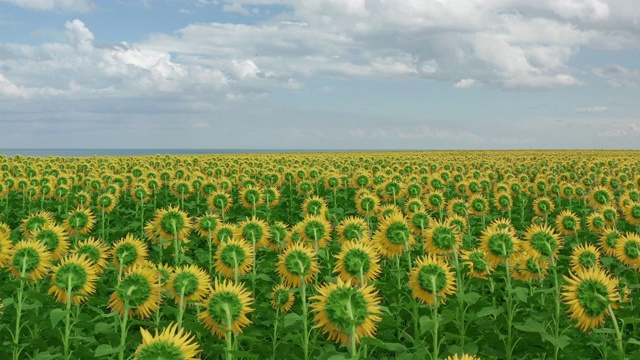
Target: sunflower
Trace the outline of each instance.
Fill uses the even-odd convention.
[[[570,263],[573,271],[586,270],[591,268],[600,266],[600,259],[601,255],[599,250],[594,246],[590,244],[581,244],[573,248]]]
[[[10,226],[3,222],[0,222],[0,237],[5,236],[8,238],[9,238],[11,234],[11,230]]]
[[[421,200],[417,198],[409,198],[404,205],[404,213],[408,216],[409,216],[415,213],[424,211],[425,207]]]
[[[234,284],[227,280],[219,282],[216,278],[213,288],[208,298],[203,301],[200,305],[203,311],[198,314],[198,319],[204,322],[204,326],[214,334],[221,338],[226,339],[229,331],[236,335],[242,332],[242,328],[252,323],[247,317],[247,314],[255,310],[250,307],[254,300],[248,291],[244,288],[242,284]]]
[[[607,187],[601,186],[597,186],[592,188],[587,198],[587,202],[593,207],[597,210],[604,206],[609,205],[614,201],[614,197]]]
[[[336,231],[338,236],[338,240],[341,244],[347,241],[359,241],[366,242],[370,240],[369,229],[367,223],[364,219],[354,216],[343,218],[340,222],[336,227]]]
[[[242,206],[247,209],[252,209],[259,206],[263,204],[264,200],[261,191],[261,189],[250,185],[240,191],[239,197],[241,202]]]
[[[338,273],[339,278],[346,282],[350,282],[358,286],[363,279],[365,284],[377,278],[381,272],[380,259],[373,244],[360,242],[347,241],[342,244],[342,250],[335,256],[336,264],[334,269],[334,273]]]
[[[108,247],[102,240],[90,237],[79,242],[72,251],[73,254],[85,255],[95,268],[96,275],[100,275],[108,263],[109,251]]]
[[[462,198],[452,198],[447,204],[447,210],[448,214],[453,215],[457,215],[462,217],[466,217],[468,214],[468,206],[466,201]]]
[[[586,220],[587,228],[592,232],[599,234],[603,231],[606,225],[606,221],[604,217],[601,213],[597,212],[595,212],[587,216]]]
[[[233,224],[227,223],[223,223],[216,228],[214,241],[216,245],[217,244],[223,243],[237,236],[237,227]]]
[[[215,214],[214,214],[208,212],[203,215],[195,219],[195,229],[199,236],[203,237],[207,237],[214,232],[220,221],[219,217]]]
[[[276,222],[269,227],[269,236],[266,243],[266,247],[279,253],[286,242],[286,240],[289,230],[286,224],[281,222]]]
[[[237,281],[236,275],[241,276],[251,271],[253,265],[254,255],[253,246],[242,238],[233,238],[221,243],[215,255],[215,267],[216,271],[225,277],[232,280]],[[237,275],[235,272],[237,267]]]
[[[238,224],[239,234],[240,236],[255,247],[258,246],[267,246],[268,240],[270,236],[269,231],[269,225],[264,221],[255,217],[250,218],[243,221]]]
[[[414,213],[409,216],[409,225],[413,232],[416,236],[421,234],[428,229],[431,224],[432,220],[430,216],[424,211],[420,211]]]
[[[462,234],[458,231],[456,227],[445,221],[443,222],[436,220],[423,234],[424,241],[423,245],[427,254],[435,255],[452,255],[462,245]]]
[[[140,319],[146,319],[152,314],[158,311],[161,301],[159,281],[157,271],[151,268],[143,266],[134,266],[126,270],[123,277],[115,291],[111,294],[108,304],[109,308],[123,316],[125,312],[125,307],[129,309],[129,316],[137,315]]]
[[[179,208],[171,206],[165,209],[161,209],[157,211],[154,217],[154,222],[156,229],[156,233],[164,240],[174,240],[176,237],[179,241],[188,242],[189,240],[188,236],[193,226],[193,222],[186,213],[180,210]]]
[[[280,284],[281,285],[274,286],[272,290],[270,303],[273,308],[281,312],[285,312],[289,311],[292,307],[294,303],[295,299],[293,292],[285,287],[284,285]]]
[[[534,213],[538,216],[542,217],[549,216],[555,209],[555,204],[549,198],[545,196],[542,196],[535,199],[532,205]]]
[[[156,329],[155,336],[151,335],[147,330],[140,328],[142,338],[142,342],[135,351],[134,360],[150,360],[165,359],[188,360],[194,360],[199,359],[197,355],[201,352],[197,340],[188,332],[181,328],[175,323],[171,323],[167,328],[163,329],[159,335]]]
[[[634,226],[640,223],[640,202],[632,201],[631,203],[626,206],[622,208],[622,210],[625,220]]]
[[[518,252],[521,241],[506,229],[486,229],[481,233],[480,240],[480,248],[486,255],[487,259],[492,267],[506,260],[511,258],[514,254]]]
[[[533,224],[526,229],[524,236],[524,249],[532,255],[552,258],[557,258],[559,252],[563,245],[558,234],[554,230],[552,227],[543,225]]]
[[[109,193],[105,193],[100,195],[99,195],[96,200],[96,204],[97,208],[106,213],[108,213],[112,212],[115,208],[117,203],[116,198],[115,196]]]
[[[606,205],[601,207],[600,206],[599,212],[603,215],[605,222],[605,226],[615,228],[616,222],[618,219],[618,213],[615,207],[611,205]]]
[[[64,221],[64,226],[70,233],[75,234],[88,234],[93,228],[96,222],[96,218],[90,209],[79,207],[69,212],[68,217]]]
[[[61,260],[60,264],[52,268],[52,277],[51,281],[52,285],[47,294],[53,294],[57,301],[61,303],[66,303],[69,289],[72,293],[71,300],[72,304],[76,305],[88,299],[87,295],[90,295],[96,292],[95,283],[98,278],[92,261],[84,255],[72,254]]]
[[[464,216],[456,215],[451,215],[447,217],[445,221],[450,225],[454,227],[458,232],[462,233],[466,232],[466,231],[468,227],[468,223],[465,217]]]
[[[314,280],[315,276],[320,272],[316,254],[313,249],[301,243],[294,243],[286,248],[283,253],[278,255],[279,260],[276,267],[276,272],[283,280],[283,284],[288,287],[300,287],[302,279],[307,284]]]
[[[499,230],[503,229],[508,231],[509,232],[514,236],[516,236],[517,232],[510,219],[506,218],[498,218],[494,220],[487,226],[487,229]]]
[[[378,208],[380,205],[380,201],[379,197],[375,195],[368,192],[363,192],[355,197],[356,206],[359,213],[367,215],[368,214],[373,214],[378,212]]]
[[[606,227],[600,235],[598,241],[600,249],[604,252],[605,255],[615,257],[616,255],[616,246],[618,241],[622,235],[618,230]]]
[[[11,250],[13,246],[13,244],[10,239],[8,234],[4,233],[5,232],[0,232],[0,268],[1,268],[6,264],[7,264],[10,259]]]
[[[506,192],[498,192],[493,199],[493,203],[496,208],[501,211],[507,211],[512,208],[513,204],[513,202],[512,198],[509,194],[509,193],[505,191]]]
[[[24,277],[34,280],[43,279],[50,268],[51,264],[52,255],[46,248],[44,244],[36,240],[22,240],[14,245],[10,252],[11,256],[8,262],[11,271],[16,278]]]
[[[313,328],[320,328],[325,335],[331,340],[344,345],[348,343],[353,337],[356,343],[360,343],[362,336],[374,337],[377,329],[376,323],[382,321],[380,306],[381,298],[377,296],[377,291],[373,285],[355,288],[348,282],[337,279],[337,283],[325,283],[317,287],[318,294],[309,298],[313,301],[311,305],[311,311],[315,313],[314,320],[316,324]]]
[[[322,217],[326,216],[326,214],[328,207],[326,200],[318,196],[314,196],[308,197],[302,204],[302,212],[305,217],[316,216]]]
[[[61,226],[50,223],[32,232],[32,238],[43,243],[52,254],[52,260],[59,260],[68,252],[69,246],[69,236],[65,229]]]
[[[404,216],[401,210],[397,205],[391,204],[387,204],[380,206],[378,209],[378,218],[379,222],[380,220],[391,216],[395,214],[399,216]]]
[[[127,234],[127,235],[115,243],[114,242],[112,252],[114,265],[118,268],[122,268],[123,272],[137,265],[141,265],[148,257],[148,249],[146,243],[136,238],[131,234]]]
[[[618,239],[615,249],[615,254],[618,260],[625,265],[633,268],[640,271],[640,235],[633,233],[626,233],[622,237]]]
[[[381,219],[379,226],[372,239],[376,244],[382,256],[393,257],[402,254],[408,247],[416,242],[406,219],[399,213],[395,213],[390,216]]]
[[[480,194],[474,194],[468,201],[468,206],[469,213],[477,216],[481,216],[485,214],[490,210],[490,206],[488,200]]]
[[[492,264],[487,260],[487,256],[485,252],[476,248],[471,250],[462,250],[460,258],[462,259],[464,264],[469,266],[469,270],[468,275],[476,278],[483,279],[487,279],[487,275],[488,275],[494,271],[497,264]]]
[[[522,281],[542,281],[546,275],[549,267],[549,261],[540,257],[538,254],[533,254],[528,251],[524,251],[515,255],[513,260],[510,264],[511,268],[511,275],[514,279]]]
[[[33,232],[38,229],[48,224],[53,224],[54,220],[53,216],[50,212],[46,211],[40,211],[30,215],[22,221],[22,232],[24,236],[28,238],[31,237]]]
[[[91,204],[91,196],[88,192],[84,191],[77,191],[73,196],[73,202],[76,207],[86,208],[87,207]]]
[[[210,289],[211,279],[210,275],[196,265],[187,265],[174,269],[167,285],[176,304],[180,304],[181,295],[185,304],[190,301],[201,301],[208,293]]]
[[[268,187],[263,190],[263,196],[264,200],[268,207],[273,208],[277,206],[279,202],[280,197],[281,197],[280,193],[276,188],[272,187]]]
[[[580,220],[577,215],[570,210],[566,209],[557,214],[555,222],[556,228],[562,235],[569,235],[577,233],[580,229]]]
[[[224,191],[217,191],[210,195],[207,200],[207,204],[212,211],[216,211],[224,213],[227,213],[230,209],[232,205],[232,200],[228,193]]]
[[[435,256],[427,255],[419,258],[415,260],[415,265],[409,274],[409,287],[411,288],[413,297],[417,299],[424,304],[434,305],[436,300],[443,303],[447,295],[453,295],[456,291],[456,282],[453,270],[444,260],[436,258]]]
[[[427,209],[431,211],[439,211],[445,208],[446,202],[443,192],[439,190],[434,190],[426,194],[424,203]]]
[[[453,355],[446,358],[443,360],[480,360],[480,358],[476,356],[465,354],[463,352],[463,354],[459,356],[458,354]]]
[[[605,318],[609,313],[609,308],[617,305],[620,301],[620,295],[616,288],[616,282],[612,277],[608,275],[604,269],[597,267],[593,267],[588,269],[580,269],[568,276],[563,276],[568,285],[563,285],[562,301],[569,306],[568,314],[572,320],[577,319],[578,321],[576,326],[585,332],[592,328],[596,328],[600,326],[604,323]]]
[[[331,238],[331,225],[324,217],[318,216],[307,216],[301,221],[300,226],[302,240],[313,243],[315,248],[325,248]]]
[[[153,269],[157,272],[158,276],[158,284],[161,292],[170,291],[169,286],[169,280],[171,279],[175,269],[170,265],[162,263],[157,264],[147,261],[149,267]]]

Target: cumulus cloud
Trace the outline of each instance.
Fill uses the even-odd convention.
[[[466,79],[462,79],[455,84],[454,87],[458,89],[464,89],[472,87],[475,83],[475,80],[470,78]]]

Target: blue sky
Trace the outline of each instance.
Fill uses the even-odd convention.
[[[0,148],[158,148],[297,149],[387,149],[640,148],[640,9],[634,0],[438,0],[158,0],[136,1],[61,0],[0,0]]]

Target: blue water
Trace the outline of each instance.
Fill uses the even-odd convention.
[[[8,157],[13,157],[18,154],[24,157],[48,157],[52,156],[75,157],[108,156],[138,156],[163,154],[180,155],[213,154],[237,154],[262,153],[308,152],[316,151],[318,150],[299,150],[277,149],[0,149],[0,155],[4,155]]]

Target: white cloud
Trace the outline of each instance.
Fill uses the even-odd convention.
[[[454,87],[458,89],[464,89],[472,87],[475,83],[475,80],[470,78],[466,78],[468,79],[462,79],[455,84]]]
[[[591,106],[593,107],[576,108],[575,110],[579,112],[599,113],[604,112],[608,110],[608,107],[604,106]]]
[[[68,12],[86,12],[92,10],[95,6],[92,1],[88,0],[0,0],[1,1],[10,3],[25,8],[44,11],[58,10]]]

